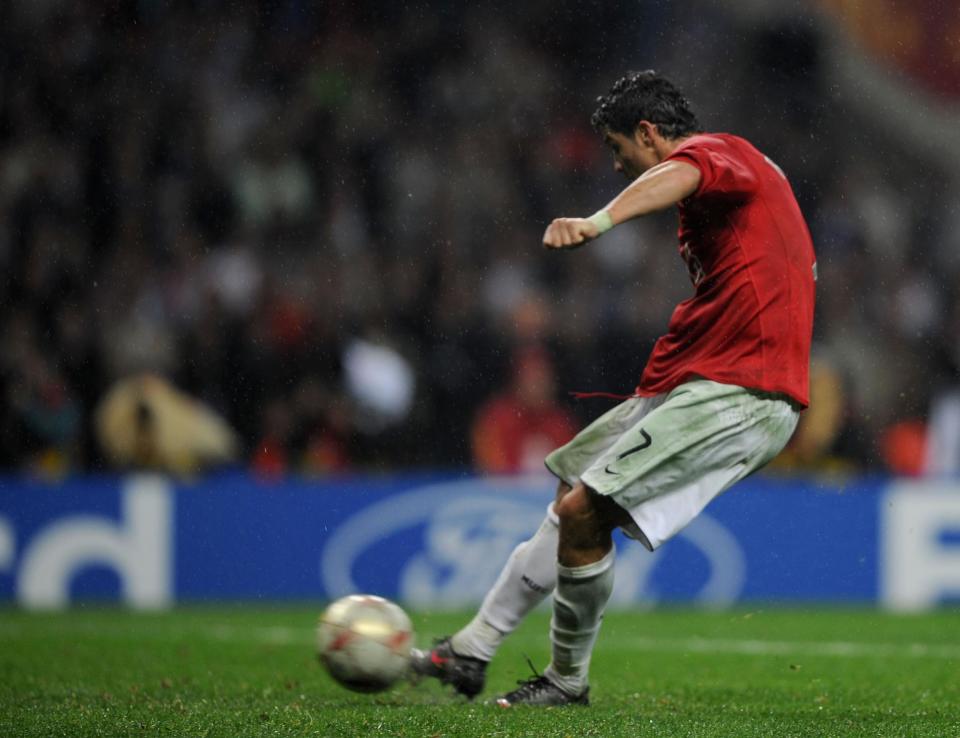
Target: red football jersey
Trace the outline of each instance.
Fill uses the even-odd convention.
[[[728,134],[699,134],[686,139],[667,159],[690,163],[701,171],[701,182],[696,192],[678,204],[680,253],[686,264],[695,288],[694,295],[676,306],[666,334],[656,342],[636,392],[646,396],[667,392],[690,378],[698,377],[759,390],[783,393],[805,407],[809,403],[808,371],[814,307],[815,258],[810,233],[788,182],[781,169],[744,139]]]

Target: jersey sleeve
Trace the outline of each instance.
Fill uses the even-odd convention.
[[[736,152],[730,150],[720,145],[715,145],[708,140],[691,142],[672,153],[666,160],[676,160],[691,164],[701,172],[701,180],[698,188],[692,197],[709,196],[730,199],[746,199],[756,191],[758,186],[758,179],[746,162],[736,156]]]

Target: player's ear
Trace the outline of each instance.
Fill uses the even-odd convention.
[[[634,132],[634,138],[637,143],[646,147],[653,147],[654,143],[654,135],[656,131],[656,126],[648,121],[642,119],[637,125]]]

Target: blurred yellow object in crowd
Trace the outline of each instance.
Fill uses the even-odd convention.
[[[117,466],[149,469],[185,476],[235,459],[238,452],[238,438],[227,422],[206,405],[182,392],[159,376],[147,374],[130,377],[117,382],[102,399],[96,411],[95,423],[98,440],[106,456]]]

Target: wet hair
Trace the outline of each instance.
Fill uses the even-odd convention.
[[[629,72],[613,84],[608,94],[597,98],[598,107],[591,117],[591,123],[598,132],[610,131],[631,136],[640,122],[645,120],[656,125],[660,134],[666,139],[674,139],[697,133],[702,130],[687,98],[669,81],[652,70]]]

